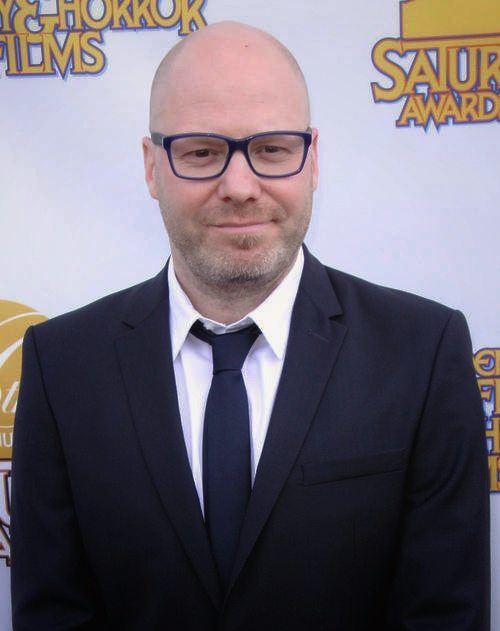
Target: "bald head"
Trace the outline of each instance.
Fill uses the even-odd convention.
[[[310,123],[309,100],[306,83],[301,69],[292,53],[278,40],[264,31],[238,22],[219,22],[194,32],[176,44],[162,60],[156,72],[152,83],[150,105],[150,130],[158,129],[169,119],[167,107],[182,107],[183,96],[189,91],[199,89],[202,102],[202,89],[218,89],[221,93],[232,92],[237,88],[249,91],[264,87],[269,81],[286,82],[293,85],[298,105],[303,111],[305,118],[305,127]],[[212,83],[203,86],[209,76]]]

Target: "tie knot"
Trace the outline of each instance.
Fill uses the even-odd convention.
[[[221,371],[232,370],[240,371],[247,355],[251,347],[261,332],[257,325],[253,324],[242,329],[232,332],[218,335],[206,329],[198,319],[192,327],[191,331],[195,336],[211,345],[212,349],[213,365],[213,373],[216,374]]]

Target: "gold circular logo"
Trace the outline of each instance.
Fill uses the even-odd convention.
[[[19,303],[4,300],[0,300],[0,459],[11,459],[12,435],[19,388],[21,369],[22,343],[24,334],[29,326],[48,319],[31,308]]]

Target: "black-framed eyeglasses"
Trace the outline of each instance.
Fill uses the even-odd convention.
[[[235,139],[221,135],[209,133],[187,133],[171,135],[163,135],[157,132],[151,132],[151,140],[156,145],[163,146],[167,154],[173,172],[178,178],[197,180],[216,178],[224,173],[235,151],[242,151],[251,169],[256,175],[269,178],[279,178],[292,176],[300,172],[303,168],[312,139],[311,129],[304,132],[298,131],[274,131],[254,134],[245,138]]]

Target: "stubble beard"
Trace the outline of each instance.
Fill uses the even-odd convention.
[[[164,213],[164,219],[171,243],[192,276],[199,282],[222,294],[235,297],[249,291],[279,282],[292,266],[298,251],[301,246],[309,224],[312,201],[312,197],[306,201],[305,211],[297,220],[297,225],[280,235],[279,239],[263,247],[264,237],[258,234],[233,235],[228,240],[224,247],[215,247],[209,243],[201,243],[190,235],[179,231],[177,227],[170,224]],[[284,220],[286,215],[285,211],[274,211],[273,220],[279,222]]]
[[[194,244],[182,250],[184,261],[193,276],[206,285],[223,292],[233,294],[260,287],[272,282],[276,278],[281,277],[292,265],[302,241],[291,240],[281,241],[274,247],[270,246],[264,250],[260,247],[263,240],[260,235],[238,235],[230,238],[230,246],[223,249],[214,250]]]

